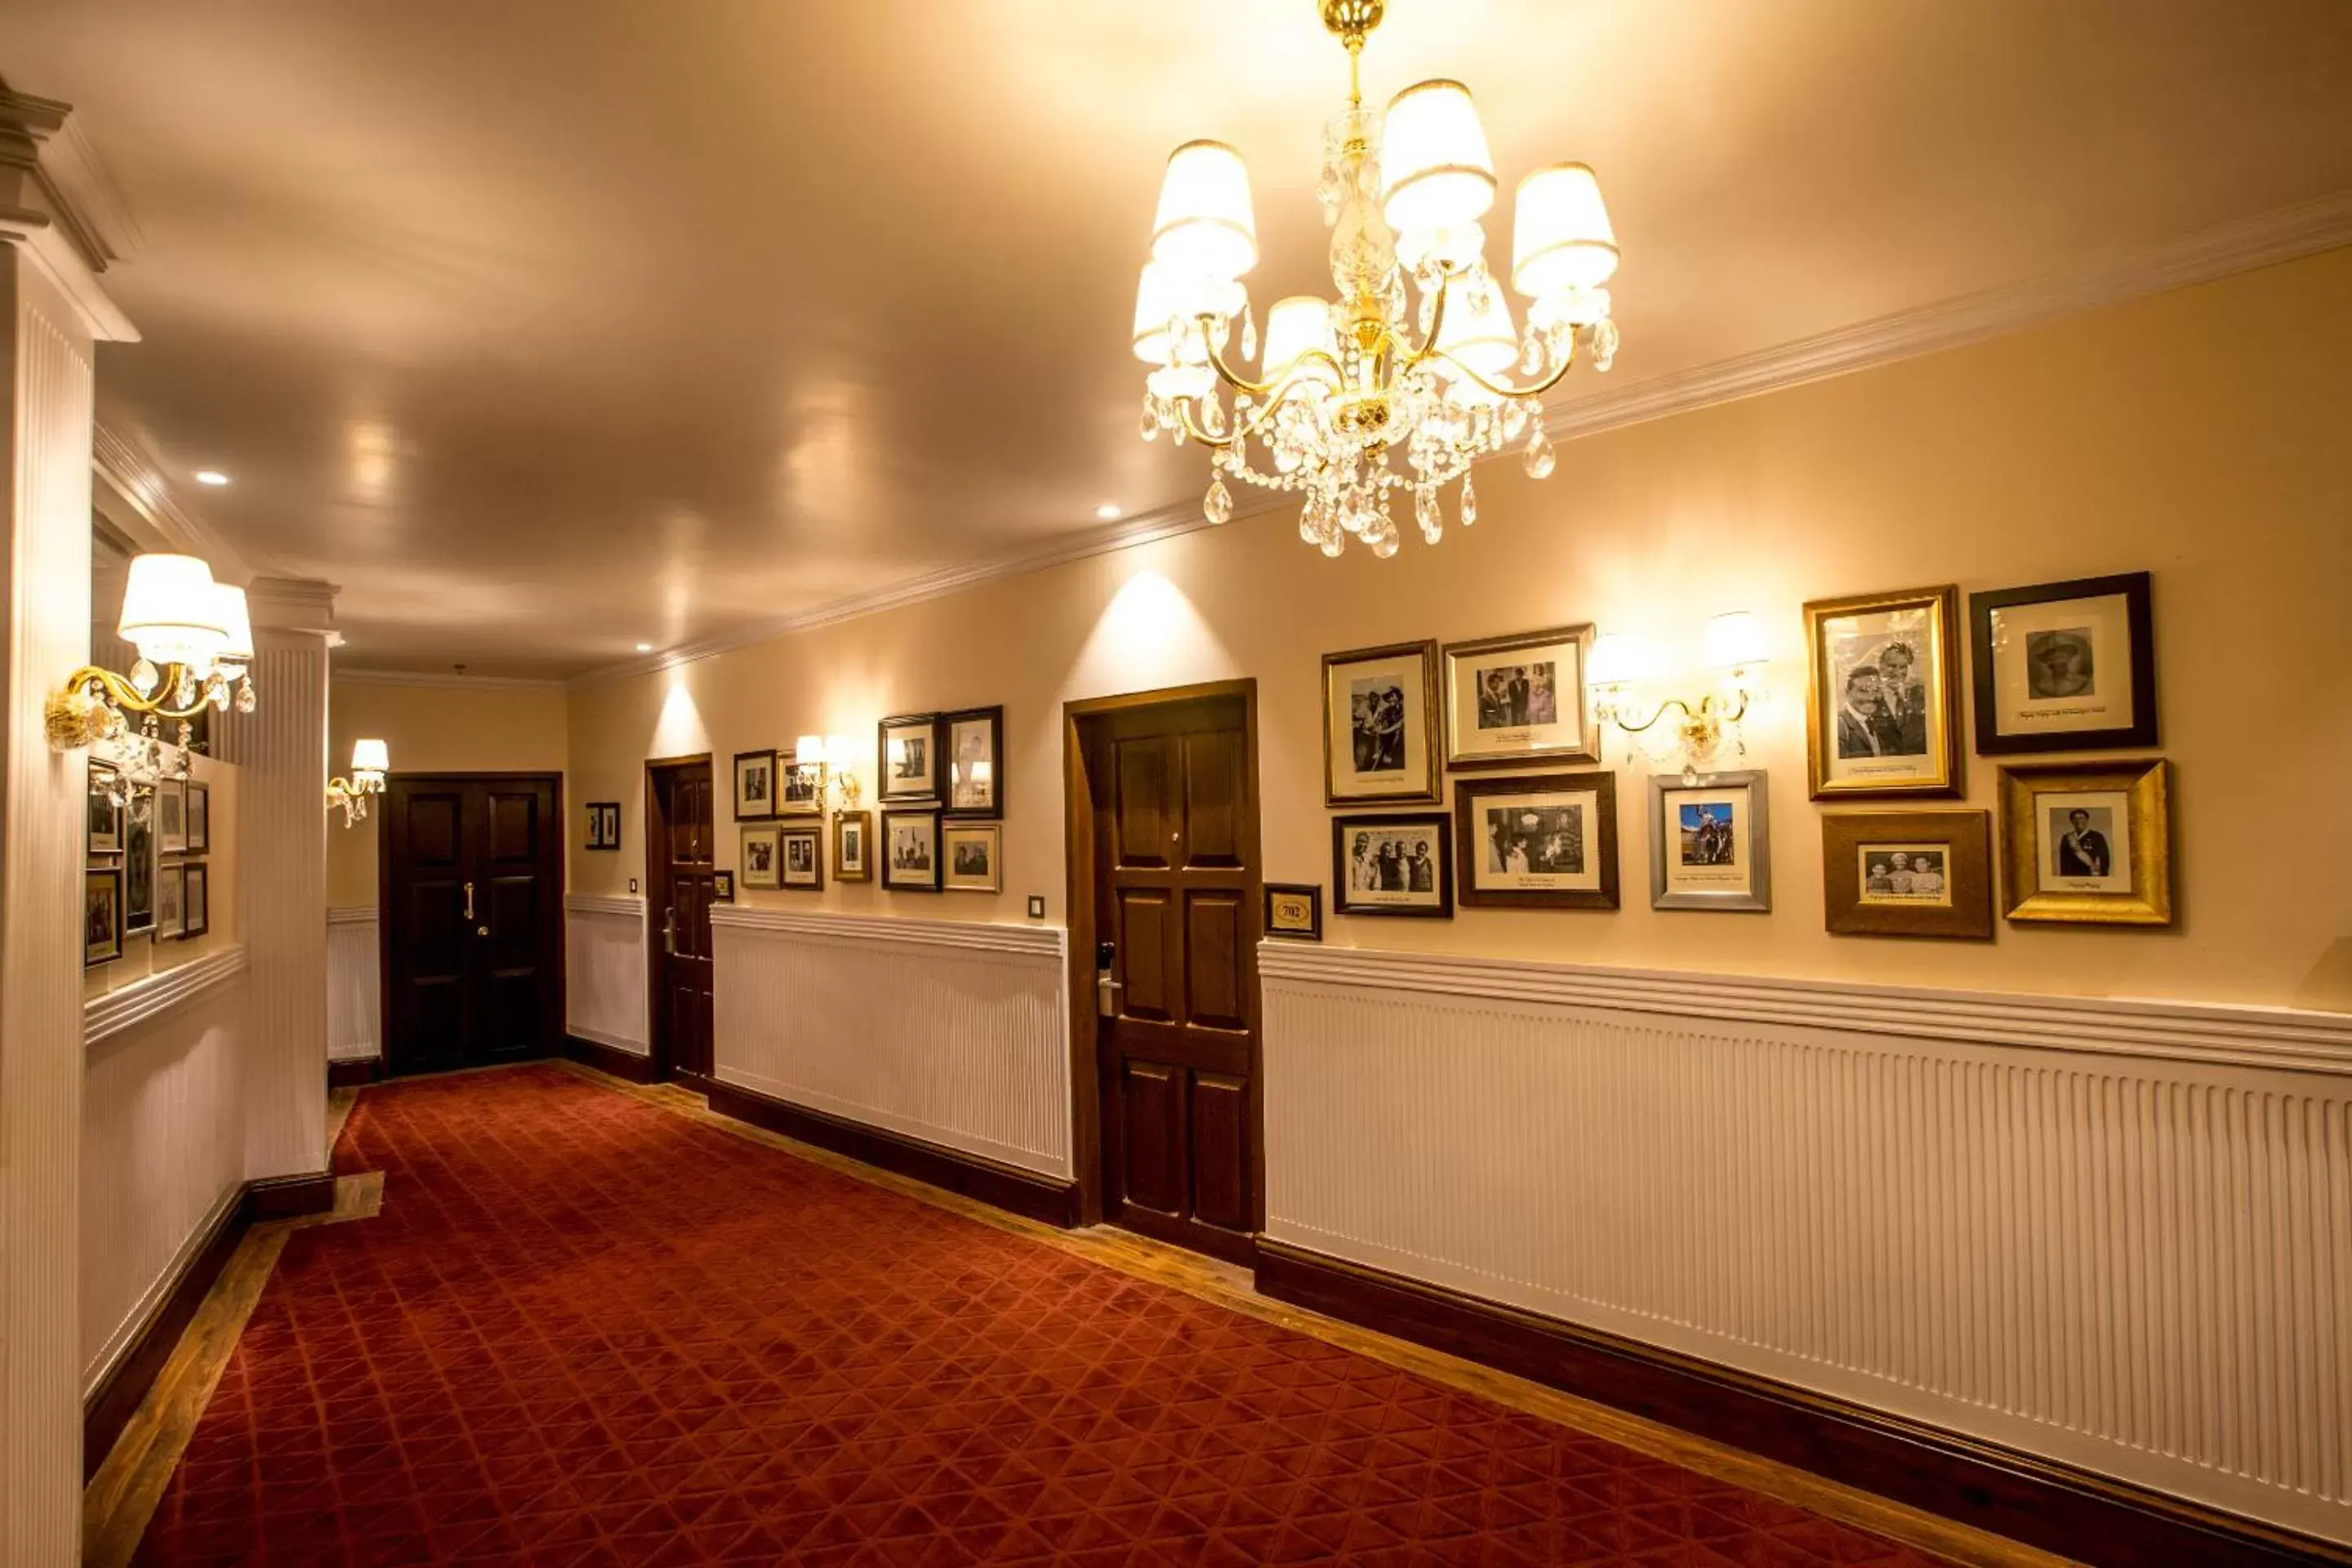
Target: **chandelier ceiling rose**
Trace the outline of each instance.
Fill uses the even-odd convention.
[[[1169,159],[1134,316],[1133,352],[1150,366],[1139,434],[1209,446],[1213,477],[1202,508],[1212,524],[1233,515],[1227,479],[1304,495],[1301,538],[1336,557],[1352,534],[1383,559],[1398,551],[1392,492],[1409,490],[1414,521],[1428,543],[1443,536],[1439,489],[1459,479],[1461,523],[1476,518],[1470,468],[1476,460],[1521,441],[1527,472],[1541,479],[1556,464],[1540,402],[1583,354],[1605,373],[1618,347],[1607,283],[1617,269],[1618,247],[1595,175],[1583,163],[1552,163],[1528,174],[1516,189],[1511,287],[1527,300],[1522,331],[1485,258],[1486,219],[1499,193],[1491,156],[1469,89],[1453,79],[1422,80],[1397,92],[1382,113],[1363,107],[1359,75],[1363,42],[1383,18],[1386,0],[1318,0],[1322,21],[1349,54],[1347,105],[1327,124],[1319,188],[1337,300],[1300,294],[1276,300],[1260,325],[1242,279],[1259,260],[1255,213],[1243,155],[1224,142],[1182,143]]]

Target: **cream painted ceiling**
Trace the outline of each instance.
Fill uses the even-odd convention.
[[[1101,502],[1139,513],[1198,497],[1202,455],[1136,438],[1140,369],[1126,350],[1133,286],[1167,149],[1196,134],[1233,140],[1251,160],[1265,250],[1253,297],[1328,289],[1314,185],[1320,125],[1344,95],[1345,62],[1305,0],[4,0],[0,72],[15,89],[74,103],[144,236],[107,280],[145,336],[100,358],[101,417],[149,450],[180,500],[259,570],[337,581],[351,665],[559,677],[730,634],[890,584],[1096,530]],[[1398,0],[1366,56],[1368,97],[1437,74],[1472,85],[1507,184],[1540,159],[1582,157],[1600,170],[1623,246],[1617,383],[1647,379],[1955,296],[2116,257],[2352,186],[2352,4],[2316,0]],[[184,483],[204,466],[236,476],[225,492]]]

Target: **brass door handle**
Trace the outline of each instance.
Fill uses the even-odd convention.
[[[464,918],[470,922],[476,919],[474,901],[475,883],[468,881],[464,884],[463,889],[465,901],[464,910]]]
[[[666,909],[664,937],[666,954],[674,956],[677,951],[675,943],[676,932],[676,913],[674,906]]]

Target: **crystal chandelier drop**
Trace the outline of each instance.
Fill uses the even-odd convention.
[[[1539,400],[1569,373],[1580,345],[1605,373],[1618,346],[1606,284],[1619,263],[1614,236],[1592,170],[1572,162],[1534,171],[1517,186],[1511,285],[1528,300],[1523,333],[1485,258],[1485,218],[1497,193],[1491,156],[1469,91],[1454,80],[1423,81],[1395,95],[1383,116],[1363,108],[1358,70],[1364,40],[1381,21],[1386,0],[1319,0],[1323,21],[1349,50],[1349,106],[1327,126],[1319,193],[1339,299],[1285,297],[1266,312],[1262,355],[1255,315],[1241,280],[1259,258],[1247,172],[1238,153],[1221,142],[1192,141],[1171,154],[1134,317],[1134,353],[1150,365],[1139,434],[1208,445],[1213,473],[1202,509],[1210,523],[1227,521],[1234,505],[1227,479],[1304,495],[1300,537],[1336,558],[1352,534],[1383,559],[1396,553],[1401,535],[1391,511],[1402,491],[1427,543],[1442,538],[1441,489],[1460,479],[1459,521],[1466,527],[1477,517],[1472,467],[1480,458],[1522,443],[1526,471],[1540,479],[1555,466]],[[1240,360],[1259,362],[1255,379],[1226,356],[1238,326]]]

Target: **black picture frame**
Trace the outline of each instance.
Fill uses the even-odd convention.
[[[191,781],[185,784],[184,825],[187,853],[192,855],[208,853],[210,847],[209,823],[209,785]]]
[[[85,969],[119,960],[123,950],[123,871],[119,866],[86,867],[84,912]],[[92,918],[104,916],[104,929],[95,928]]]
[[[781,784],[777,750],[772,748],[734,753],[730,779],[733,818],[736,822],[774,820],[779,814],[778,804]],[[747,764],[763,763],[765,766],[765,810],[746,809],[745,778]]]
[[[943,712],[937,721],[938,760],[949,769],[940,792],[945,817],[959,821],[1000,821],[1004,812],[1003,708],[998,705]],[[959,726],[985,724],[988,736],[988,773],[984,803],[958,805],[961,788],[960,774],[965,761],[957,753],[956,734]]]
[[[155,901],[161,863],[154,838],[152,795],[136,791],[125,816],[122,866],[125,879],[121,905],[123,932],[127,935],[153,931]],[[142,795],[146,796],[143,812],[141,808]]]
[[[1263,929],[1265,937],[1282,940],[1319,942],[1323,940],[1323,889],[1320,885],[1267,882],[1263,887],[1264,910]],[[1276,911],[1280,900],[1303,900],[1307,910],[1307,923],[1304,926],[1277,921]]]
[[[927,804],[940,798],[939,763],[941,735],[937,713],[913,713],[887,717],[877,723],[877,800],[884,803]],[[928,762],[920,773],[901,778],[898,772],[904,762],[894,763],[890,747],[894,737],[904,742],[920,742]]]
[[[113,797],[111,786],[119,783],[119,770],[110,763],[93,761],[89,764],[85,841],[85,858],[111,857],[124,852],[124,807]]]
[[[619,806],[617,802],[591,802],[586,805],[589,835],[584,847],[593,851],[616,851],[619,847]]]
[[[209,928],[209,885],[208,868],[205,863],[191,861],[183,866],[182,926],[180,935],[185,939],[207,934]]]
[[[1332,910],[1336,914],[1449,920],[1454,916],[1455,897],[1452,815],[1441,810],[1398,814],[1362,814],[1337,816],[1332,821],[1333,890]],[[1373,902],[1356,897],[1349,877],[1352,835],[1383,833],[1429,834],[1435,841],[1433,900],[1427,904]]]
[[[942,863],[944,853],[940,812],[934,809],[886,811],[880,812],[880,881],[886,890],[940,893],[943,889]],[[927,821],[930,837],[930,850],[927,871],[902,870],[894,861],[894,829],[900,822]]]
[[[2158,748],[2159,742],[2151,574],[2143,571],[1970,594],[1969,602],[1973,697],[1972,731],[1976,754],[1992,756],[2053,752]],[[2125,598],[2125,628],[2129,646],[2130,722],[2100,728],[2034,732],[2003,732],[2000,726],[2000,649],[1995,643],[1994,616],[2000,610],[2116,596]]]
[[[1603,768],[1567,773],[1466,777],[1454,779],[1454,814],[1457,831],[1459,899],[1464,907],[1616,910],[1621,907],[1620,847],[1615,772]],[[1594,820],[1587,836],[1598,886],[1588,889],[1478,889],[1475,858],[1481,842],[1476,816],[1480,800],[1495,796],[1588,793],[1594,796]]]
[[[735,879],[732,870],[719,869],[712,872],[711,896],[715,902],[732,903],[735,900]]]
[[[777,846],[779,890],[803,891],[822,891],[824,885],[827,832],[822,822],[783,826],[779,833]],[[807,875],[797,879],[790,868],[792,847],[797,844],[805,846],[810,858],[810,869]]]

